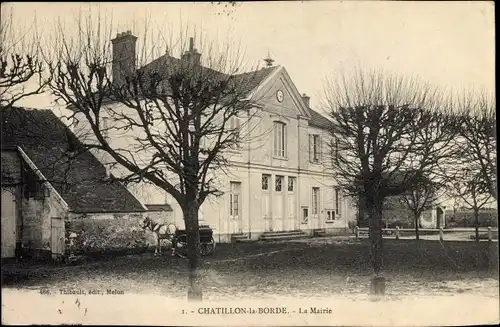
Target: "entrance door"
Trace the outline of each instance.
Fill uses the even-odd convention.
[[[273,229],[272,222],[272,218],[270,214],[270,196],[268,192],[264,193],[263,191],[262,196],[262,207],[264,223],[264,227],[265,231],[272,231]]]
[[[271,214],[270,197],[270,180],[271,176],[264,174],[262,176],[261,195],[261,199],[262,217],[264,221],[264,231],[269,232],[273,230]]]
[[[241,203],[241,182],[230,182],[230,220],[232,227],[231,229],[232,233],[242,233],[242,226]]]
[[[321,228],[321,224],[320,205],[320,188],[318,187],[313,187],[312,190],[312,199],[311,204],[312,202],[311,210],[311,214],[313,222],[313,228],[317,229]]]
[[[16,237],[16,224],[17,214],[15,198],[15,187],[3,188],[2,186],[1,204],[2,202],[1,209],[1,258],[10,258],[15,257]]]
[[[296,205],[295,178],[293,177],[288,177],[288,188],[287,186],[288,192],[287,198],[288,208],[288,220],[287,227],[286,225],[287,230],[293,230],[297,229],[297,220]]]
[[[64,254],[64,220],[60,217],[52,217],[51,224],[51,250],[53,258],[61,256]]]
[[[440,207],[437,207],[436,210],[436,226],[437,228],[444,227],[443,211]]]
[[[275,231],[284,231],[284,223],[285,219],[284,214],[284,185],[284,176],[275,176],[275,191],[273,199],[273,214],[275,229]]]

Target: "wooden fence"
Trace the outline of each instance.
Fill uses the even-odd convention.
[[[433,235],[439,235],[439,240],[444,242],[445,238],[445,234],[458,233],[472,233],[475,237],[475,228],[452,228],[448,229],[442,228],[437,229],[419,228],[420,236]],[[397,240],[401,238],[403,234],[412,234],[413,237],[415,237],[415,229],[403,228],[395,227],[397,228],[382,228],[383,235],[394,235]],[[498,228],[489,227],[485,228],[483,227],[479,229],[479,233],[487,233],[487,239],[489,242],[493,241],[495,232],[498,240]],[[360,238],[361,235],[367,235],[369,232],[369,228],[365,227],[360,227],[356,226],[354,230],[356,238]]]

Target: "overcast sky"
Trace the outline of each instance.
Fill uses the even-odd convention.
[[[372,2],[350,1],[292,1],[288,2],[254,2],[228,6],[203,3],[110,3],[91,4],[92,12],[112,15],[117,32],[129,30],[138,35],[133,26],[149,16],[154,24],[179,31],[181,22],[210,33],[224,35],[241,43],[246,50],[245,57],[250,62],[257,62],[266,57],[269,50],[276,65],[284,65],[299,91],[312,96],[311,103],[314,108],[323,93],[324,78],[357,67],[364,69],[381,68],[396,74],[415,75],[434,84],[455,89],[483,89],[494,91],[494,2]],[[15,23],[24,26],[32,21],[35,14],[42,25],[48,26],[59,19],[71,27],[81,7],[88,8],[89,4],[81,3],[40,3],[10,3],[1,5],[13,8]],[[39,97],[25,100],[24,105],[35,107],[46,107],[50,105],[50,97]]]

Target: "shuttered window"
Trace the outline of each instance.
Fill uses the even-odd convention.
[[[320,135],[314,134],[310,134],[309,137],[309,153],[310,161],[313,162],[317,163],[321,161],[321,139]]]

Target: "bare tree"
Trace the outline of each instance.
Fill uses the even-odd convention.
[[[47,57],[50,69],[54,77],[49,86],[53,95],[72,109],[71,117],[85,122],[92,137],[85,145],[89,149],[95,149],[107,153],[115,163],[125,169],[126,173],[120,176],[120,181],[150,182],[173,196],[182,209],[187,235],[187,247],[189,274],[188,299],[202,299],[199,271],[200,244],[198,220],[198,209],[208,197],[222,195],[216,175],[222,173],[228,163],[228,152],[241,145],[241,139],[249,139],[252,118],[258,116],[255,101],[248,93],[255,85],[254,74],[238,74],[242,64],[241,55],[237,46],[225,45],[220,52],[215,41],[202,48],[203,56],[195,49],[193,39],[179,60],[170,55],[178,43],[182,51],[186,49],[185,37],[175,39],[159,32],[151,44],[144,40],[141,56],[126,51],[135,48],[135,37],[130,32],[118,34],[113,41],[113,51],[109,41],[112,37],[110,25],[81,18],[78,22],[79,34],[72,38],[59,28],[55,54]],[[162,41],[167,50],[166,54],[151,62],[145,60]]]
[[[326,85],[326,105],[334,124],[332,132],[337,147],[332,151],[333,173],[336,180],[351,196],[359,197],[361,209],[368,213],[374,277],[371,283],[371,292],[375,294],[383,293],[385,289],[385,280],[383,276],[383,256],[381,227],[383,204],[386,197],[402,195],[425,178],[429,172],[436,170],[442,160],[449,155],[448,148],[453,137],[453,129],[442,126],[451,122],[446,115],[449,103],[441,100],[441,94],[434,88],[415,79],[388,75],[381,72],[364,72],[357,70],[349,79],[343,74],[340,78],[328,81]]]
[[[468,166],[461,165],[460,169],[455,170],[455,174],[449,180],[451,187],[451,195],[457,199],[464,205],[462,206],[473,210],[475,231],[475,238],[476,242],[479,242],[479,211],[487,205],[493,203],[495,200],[491,194],[489,188],[484,184],[482,168],[470,163]]]
[[[410,167],[419,167],[422,178],[414,182],[407,191],[402,194],[401,199],[406,206],[412,213],[415,226],[416,239],[419,240],[419,219],[422,213],[430,207],[442,197],[443,193],[446,189],[446,169],[456,164],[455,160],[456,150],[456,132],[452,129],[460,124],[459,119],[453,116],[451,109],[451,104],[445,96],[440,101],[442,112],[432,112],[426,116],[422,122],[414,132],[415,139],[414,142],[418,147],[418,151],[411,156],[412,160]]]
[[[0,24],[0,108],[10,108],[17,102],[22,99],[43,92],[47,82],[47,77],[43,75],[44,69],[40,55],[39,48],[38,37],[36,31],[36,19],[31,28],[23,29],[14,24],[14,18],[12,10],[7,10],[6,5],[2,5]],[[35,82],[30,86],[26,85],[30,82]]]
[[[402,195],[401,199],[404,205],[412,212],[414,224],[416,239],[419,240],[420,217],[424,211],[432,207],[433,203],[439,200],[444,186],[442,182],[428,178],[424,178],[413,185],[413,187]]]
[[[474,162],[480,171],[478,176],[488,191],[494,199],[498,200],[497,185],[497,155],[496,148],[497,144],[496,129],[496,105],[495,98],[490,96],[484,92],[477,94],[469,94],[459,98],[456,102],[456,106],[460,117],[459,136],[457,147],[457,155],[456,159],[460,161]]]

